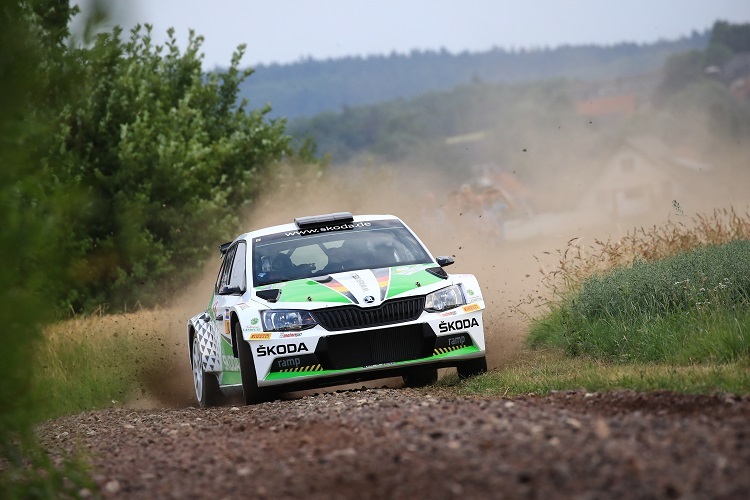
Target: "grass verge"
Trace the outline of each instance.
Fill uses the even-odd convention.
[[[146,394],[156,385],[168,386],[169,378],[184,378],[177,368],[181,359],[188,360],[184,347],[175,336],[174,330],[178,325],[166,311],[143,311],[137,313],[79,318],[58,323],[48,328],[35,360],[37,367],[33,374],[35,394],[39,401],[37,418],[41,420],[98,408],[113,406]]]
[[[606,273],[592,275],[550,307],[550,312],[533,323],[528,339],[529,346],[560,346],[570,355],[586,354],[595,358],[623,362],[668,362],[682,364],[701,362],[724,362],[747,358],[750,354],[750,241],[733,241],[722,245],[702,247],[652,262],[637,261],[630,267],[617,267]]]
[[[449,375],[442,378],[428,390],[444,390],[454,395],[492,397],[512,397],[527,394],[544,395],[556,390],[566,390],[583,389],[589,391],[607,391],[621,389],[630,389],[640,391],[665,390],[688,393],[724,393],[745,394],[750,393],[750,364],[747,360],[718,364],[697,364],[681,366],[665,363],[634,363],[630,364],[612,363],[587,357],[571,357],[556,349],[545,349],[524,352],[507,365],[483,375],[462,381],[455,375]]]
[[[543,394],[551,391],[582,388],[591,391],[630,389],[643,391],[664,390],[692,393],[730,392],[744,394],[750,392],[750,214],[740,215],[732,210],[694,218],[692,226],[669,223],[665,227],[632,232],[618,241],[596,242],[596,247],[580,248],[571,241],[566,251],[559,251],[559,264],[550,271],[543,272],[543,281],[551,292],[546,314],[533,320],[527,343],[530,349],[504,368],[462,383],[455,377],[445,377],[436,385],[460,394],[513,396],[530,393]]]

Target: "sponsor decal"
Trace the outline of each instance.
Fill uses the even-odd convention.
[[[229,309],[225,309],[224,318],[225,335],[230,335],[231,326],[230,325],[230,311]]]
[[[245,332],[262,332],[262,328],[260,324],[259,323],[259,318],[255,317],[250,319],[249,324],[249,325],[244,327],[243,330]]]
[[[448,345],[451,346],[458,346],[466,344],[466,336],[464,335],[459,335],[448,339]]]
[[[386,229],[390,228],[403,229],[404,227],[403,223],[398,220],[382,220],[376,219],[367,221],[349,222],[340,221],[336,222],[332,221],[323,227],[306,227],[303,229],[260,235],[253,240],[256,245],[260,243],[256,239],[262,239],[262,244],[268,244],[269,242],[294,238],[303,237],[307,235],[324,234],[341,230],[366,231],[373,228]]]
[[[250,335],[250,340],[268,340],[272,337],[270,333],[264,333],[260,334],[256,333]]]
[[[282,373],[297,372],[297,373],[322,371],[323,369],[319,363],[309,364],[304,364],[306,363],[301,357],[293,357],[289,358],[277,358],[274,363],[275,369]],[[310,363],[309,359],[307,363]]]
[[[296,338],[302,336],[302,332],[282,332],[284,333],[280,333],[279,338]]]
[[[479,304],[474,303],[472,304],[466,305],[462,307],[463,311],[469,313],[467,312],[471,312],[476,311],[481,309],[479,305]]]
[[[457,310],[453,309],[439,314],[440,317],[446,317],[453,316],[457,314]]]
[[[364,302],[368,304],[374,303],[375,299],[373,296],[369,295],[365,297],[364,298]]]
[[[350,278],[354,279],[361,288],[362,291],[365,292],[369,291],[369,289],[366,284],[364,280],[356,273],[352,273]]]
[[[466,294],[468,297],[467,303],[470,304],[481,301],[483,300],[482,296],[477,294],[477,292],[472,289],[466,289]]]
[[[352,229],[359,227],[367,227],[371,226],[371,222],[359,222],[355,223],[351,223],[329,226],[318,228],[314,228],[283,233],[288,237],[295,236],[302,236],[310,234],[315,234],[341,230]]]
[[[465,332],[457,334],[449,335],[439,337],[433,352],[433,355],[437,356],[451,353],[473,345],[471,337]]]
[[[380,367],[383,366],[396,365],[396,362],[387,362],[385,363],[376,364],[368,365],[363,365],[362,368]]]
[[[300,366],[302,362],[299,357],[295,357],[291,358],[279,359],[277,362],[279,368],[295,368]]]
[[[250,306],[248,304],[242,303],[243,304],[239,304],[238,306],[241,310],[245,310],[249,308]]]
[[[438,324],[440,333],[444,333],[466,329],[477,326],[480,326],[476,318],[472,318],[470,319],[461,319],[453,321],[442,321]]]
[[[256,351],[258,357],[263,357],[271,355],[276,356],[276,355],[293,354],[295,353],[310,352],[304,342],[298,344],[294,343],[268,346],[262,345],[257,346]]]

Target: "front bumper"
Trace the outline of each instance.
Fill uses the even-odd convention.
[[[311,387],[389,377],[402,374],[413,366],[426,365],[437,367],[455,366],[461,361],[485,356],[485,346],[481,311],[468,307],[469,313],[460,308],[444,313],[424,313],[419,320],[407,324],[391,325],[385,327],[350,331],[332,332],[319,328],[306,331],[291,342],[286,338],[251,341],[259,386],[296,385]]]

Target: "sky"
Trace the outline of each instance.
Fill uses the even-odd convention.
[[[409,52],[413,50],[438,50],[444,48],[453,53],[486,51],[492,48],[536,48],[586,44],[643,43],[675,38],[710,28],[717,19],[733,22],[750,22],[750,0],[461,0],[132,0],[127,2],[111,0],[113,7],[112,23],[128,28],[138,23],[151,23],[154,27],[153,37],[158,44],[164,42],[168,27],[174,27],[178,39],[183,47],[191,28],[204,37],[204,67],[227,66],[235,47],[244,43],[247,47],[242,66],[275,63],[292,63],[306,58],[321,59]],[[86,0],[81,0],[85,10]]]

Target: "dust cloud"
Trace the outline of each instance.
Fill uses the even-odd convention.
[[[635,228],[663,224],[670,220],[689,225],[694,215],[732,206],[739,211],[746,211],[750,197],[748,169],[741,169],[743,155],[725,158],[715,154],[710,163],[669,149],[653,138],[636,137],[610,145],[609,152],[595,158],[575,157],[550,149],[536,148],[534,160],[525,164],[532,174],[492,163],[454,170],[423,167],[424,162],[409,164],[358,165],[334,166],[324,176],[285,176],[282,180],[270,182],[244,219],[241,232],[292,222],[295,217],[345,211],[360,214],[393,214],[404,220],[420,237],[434,255],[454,255],[456,263],[447,270],[452,273],[469,273],[478,276],[487,307],[484,314],[489,369],[500,369],[521,354],[530,319],[542,311],[525,303],[532,299],[542,302],[549,292],[542,286],[542,269],[551,270],[558,264],[555,251],[566,247],[573,238],[580,247],[592,245],[595,240],[616,240]],[[137,404],[179,406],[194,403],[185,327],[187,319],[205,309],[219,264],[218,250],[206,265],[200,279],[181,293],[162,317],[171,326],[162,332],[171,344],[181,346],[166,377],[154,375],[146,380],[148,389]],[[555,159],[562,156],[575,165],[562,168]],[[574,151],[575,135],[566,140]],[[396,379],[384,382],[392,386],[399,383]]]
[[[467,178],[462,174],[460,184],[446,175],[404,165],[386,165],[377,168],[337,170],[315,180],[308,179],[290,183],[259,198],[243,223],[243,231],[292,222],[295,217],[345,211],[357,214],[390,214],[399,216],[414,230],[434,255],[452,255],[457,262],[448,269],[450,273],[468,273],[476,275],[480,283],[487,307],[484,313],[488,365],[490,369],[500,369],[521,354],[530,319],[542,311],[528,304],[529,300],[543,301],[548,292],[542,284],[542,270],[552,270],[557,264],[555,250],[564,249],[571,239],[584,248],[597,240],[618,239],[634,228],[661,224],[671,220],[683,220],[687,225],[692,215],[722,206],[721,200],[712,199],[700,185],[689,186],[697,193],[694,198],[677,200],[665,197],[648,205],[648,210],[621,215],[600,213],[593,209],[547,211],[516,214],[506,219],[493,218],[485,207],[467,204],[462,197]],[[148,391],[136,398],[135,405],[142,407],[191,405],[194,400],[185,328],[187,319],[205,309],[216,274],[219,261],[217,250],[216,258],[211,258],[196,283],[182,291],[171,307],[160,314],[158,329],[170,345],[179,346],[165,378],[160,370],[144,379]],[[566,190],[561,186],[557,193],[544,193],[544,206],[566,205]],[[398,386],[400,381],[394,380],[370,382],[370,386]],[[742,205],[735,199],[734,206]]]

